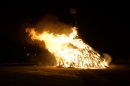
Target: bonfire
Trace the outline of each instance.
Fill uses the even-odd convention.
[[[76,68],[93,69],[99,69],[108,67],[108,63],[105,59],[101,57],[102,56],[91,47],[87,44],[81,39],[79,38],[77,29],[78,28],[74,27],[70,29],[73,31],[68,35],[64,34],[56,34],[48,31],[44,31],[41,33],[37,33],[39,32],[35,31],[35,28],[28,28],[27,27],[26,32],[29,32],[29,36],[30,36],[32,40],[36,40],[43,41],[45,45],[45,47],[50,53],[54,55],[56,60],[56,64],[53,66],[68,67]]]

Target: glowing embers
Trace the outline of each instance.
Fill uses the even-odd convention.
[[[34,28],[30,29],[26,29],[26,32],[29,32],[29,36],[30,35],[32,40],[39,40],[44,42],[46,47],[45,47],[48,51],[54,55],[56,60],[56,64],[55,66],[65,67],[82,68],[90,68],[94,69],[101,68],[106,68],[108,66],[106,61],[104,60],[106,59],[101,58],[99,53],[93,50],[89,45],[84,43],[82,39],[79,38],[77,33],[77,29],[75,27],[73,28],[72,29],[72,34],[71,32],[68,36],[65,34],[56,34],[45,31],[44,31],[40,34],[35,31]]]

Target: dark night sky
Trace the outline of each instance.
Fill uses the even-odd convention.
[[[79,35],[80,33],[82,39],[86,42],[92,47],[96,50],[102,53],[103,52],[110,54],[113,58],[129,58],[129,50],[130,46],[129,37],[129,30],[130,26],[129,25],[130,16],[129,10],[130,6],[129,6],[128,2],[90,2],[85,2],[79,1],[81,2],[75,1],[65,1],[57,2],[59,1],[52,2],[48,0],[45,0],[41,2],[31,2],[33,1],[19,2],[21,1],[13,2],[14,1],[6,2],[6,1],[0,4],[0,36],[1,42],[0,40],[1,48],[1,62],[18,62],[29,58],[25,55],[29,52],[34,53],[34,52],[38,52],[41,50],[36,48],[38,47],[36,46],[31,45],[26,42],[27,34],[25,31],[24,25],[29,23],[34,24],[32,23],[37,23],[41,17],[47,13],[53,14],[57,16],[60,20],[61,21],[67,24],[74,24],[73,17],[72,13],[71,15],[69,10],[72,6],[77,8],[76,19],[78,23],[78,27]],[[23,48],[26,47],[26,50]]]

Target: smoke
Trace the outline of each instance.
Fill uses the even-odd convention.
[[[43,31],[47,31],[51,33],[58,34],[63,34],[67,35],[71,33],[72,32],[72,28],[71,30],[72,26],[71,25],[65,24],[61,22],[60,21],[55,15],[49,14],[44,15],[42,18],[41,18],[38,20],[40,21],[35,24],[31,25],[32,24],[28,24],[26,25],[30,25],[25,27],[31,28],[35,28],[35,29],[38,33],[42,33]],[[36,53],[38,54],[36,55],[33,54],[31,55],[30,56],[29,62],[32,63],[37,63],[39,65],[54,65],[56,61],[54,57],[54,55],[53,55],[45,49],[45,45],[44,42],[38,41],[36,40],[34,41],[33,42],[29,36],[27,37],[28,39],[28,43],[34,46],[35,47],[39,48],[40,51]]]
[[[54,55],[50,54],[49,52],[43,49],[42,51],[37,53],[38,54],[30,54],[29,64],[30,63],[34,63],[41,66],[51,66],[55,65],[56,59],[55,61]]]
[[[61,22],[60,21],[57,16],[50,14],[46,13],[48,14],[46,14],[42,17],[40,18],[38,22],[34,25],[28,24],[30,26],[27,28],[35,28],[35,32],[36,30],[39,34],[45,31],[47,31],[51,33],[58,34],[63,34],[68,35],[72,32],[72,28],[71,30],[72,26]],[[27,40],[29,44],[36,45],[37,45],[43,48],[44,47],[45,49],[45,45],[44,42],[38,41],[37,40],[33,41],[31,40],[33,39],[30,39],[29,35],[27,39],[29,40]]]
[[[73,31],[69,28],[72,28],[72,26],[67,24],[65,24],[59,21],[61,20],[57,19],[59,18],[51,14],[47,14],[43,17],[42,17],[36,25],[35,27],[37,32],[38,31],[40,33],[44,31],[48,31],[55,34],[66,34],[67,35]]]
[[[105,53],[102,53],[103,60],[104,58],[107,63],[106,62],[106,66],[109,66],[112,60],[112,58],[109,54]]]
[[[24,33],[22,33],[19,39],[21,39],[23,44],[27,43],[31,45],[37,45],[38,43],[38,45],[42,43],[38,41],[32,41],[28,35],[29,34],[25,34],[25,27],[26,28],[35,28],[35,31],[39,32],[37,33],[42,33],[43,31],[47,31],[51,33],[58,34],[66,34],[67,35],[72,32],[72,29],[69,29],[73,27],[72,26],[71,24],[66,24],[60,21],[57,16],[47,13],[38,19],[36,20],[38,21],[31,23],[33,22],[25,22],[22,26],[23,29],[24,27],[24,32],[23,30]],[[42,47],[45,45],[43,44],[40,46]],[[24,41],[23,39],[24,37]]]

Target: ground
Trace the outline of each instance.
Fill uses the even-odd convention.
[[[58,68],[46,66],[22,66],[4,67],[0,67],[0,86],[91,86],[95,85],[106,86],[130,86],[130,70],[129,65],[111,65],[111,67],[110,68],[102,69],[83,69],[65,68]]]

